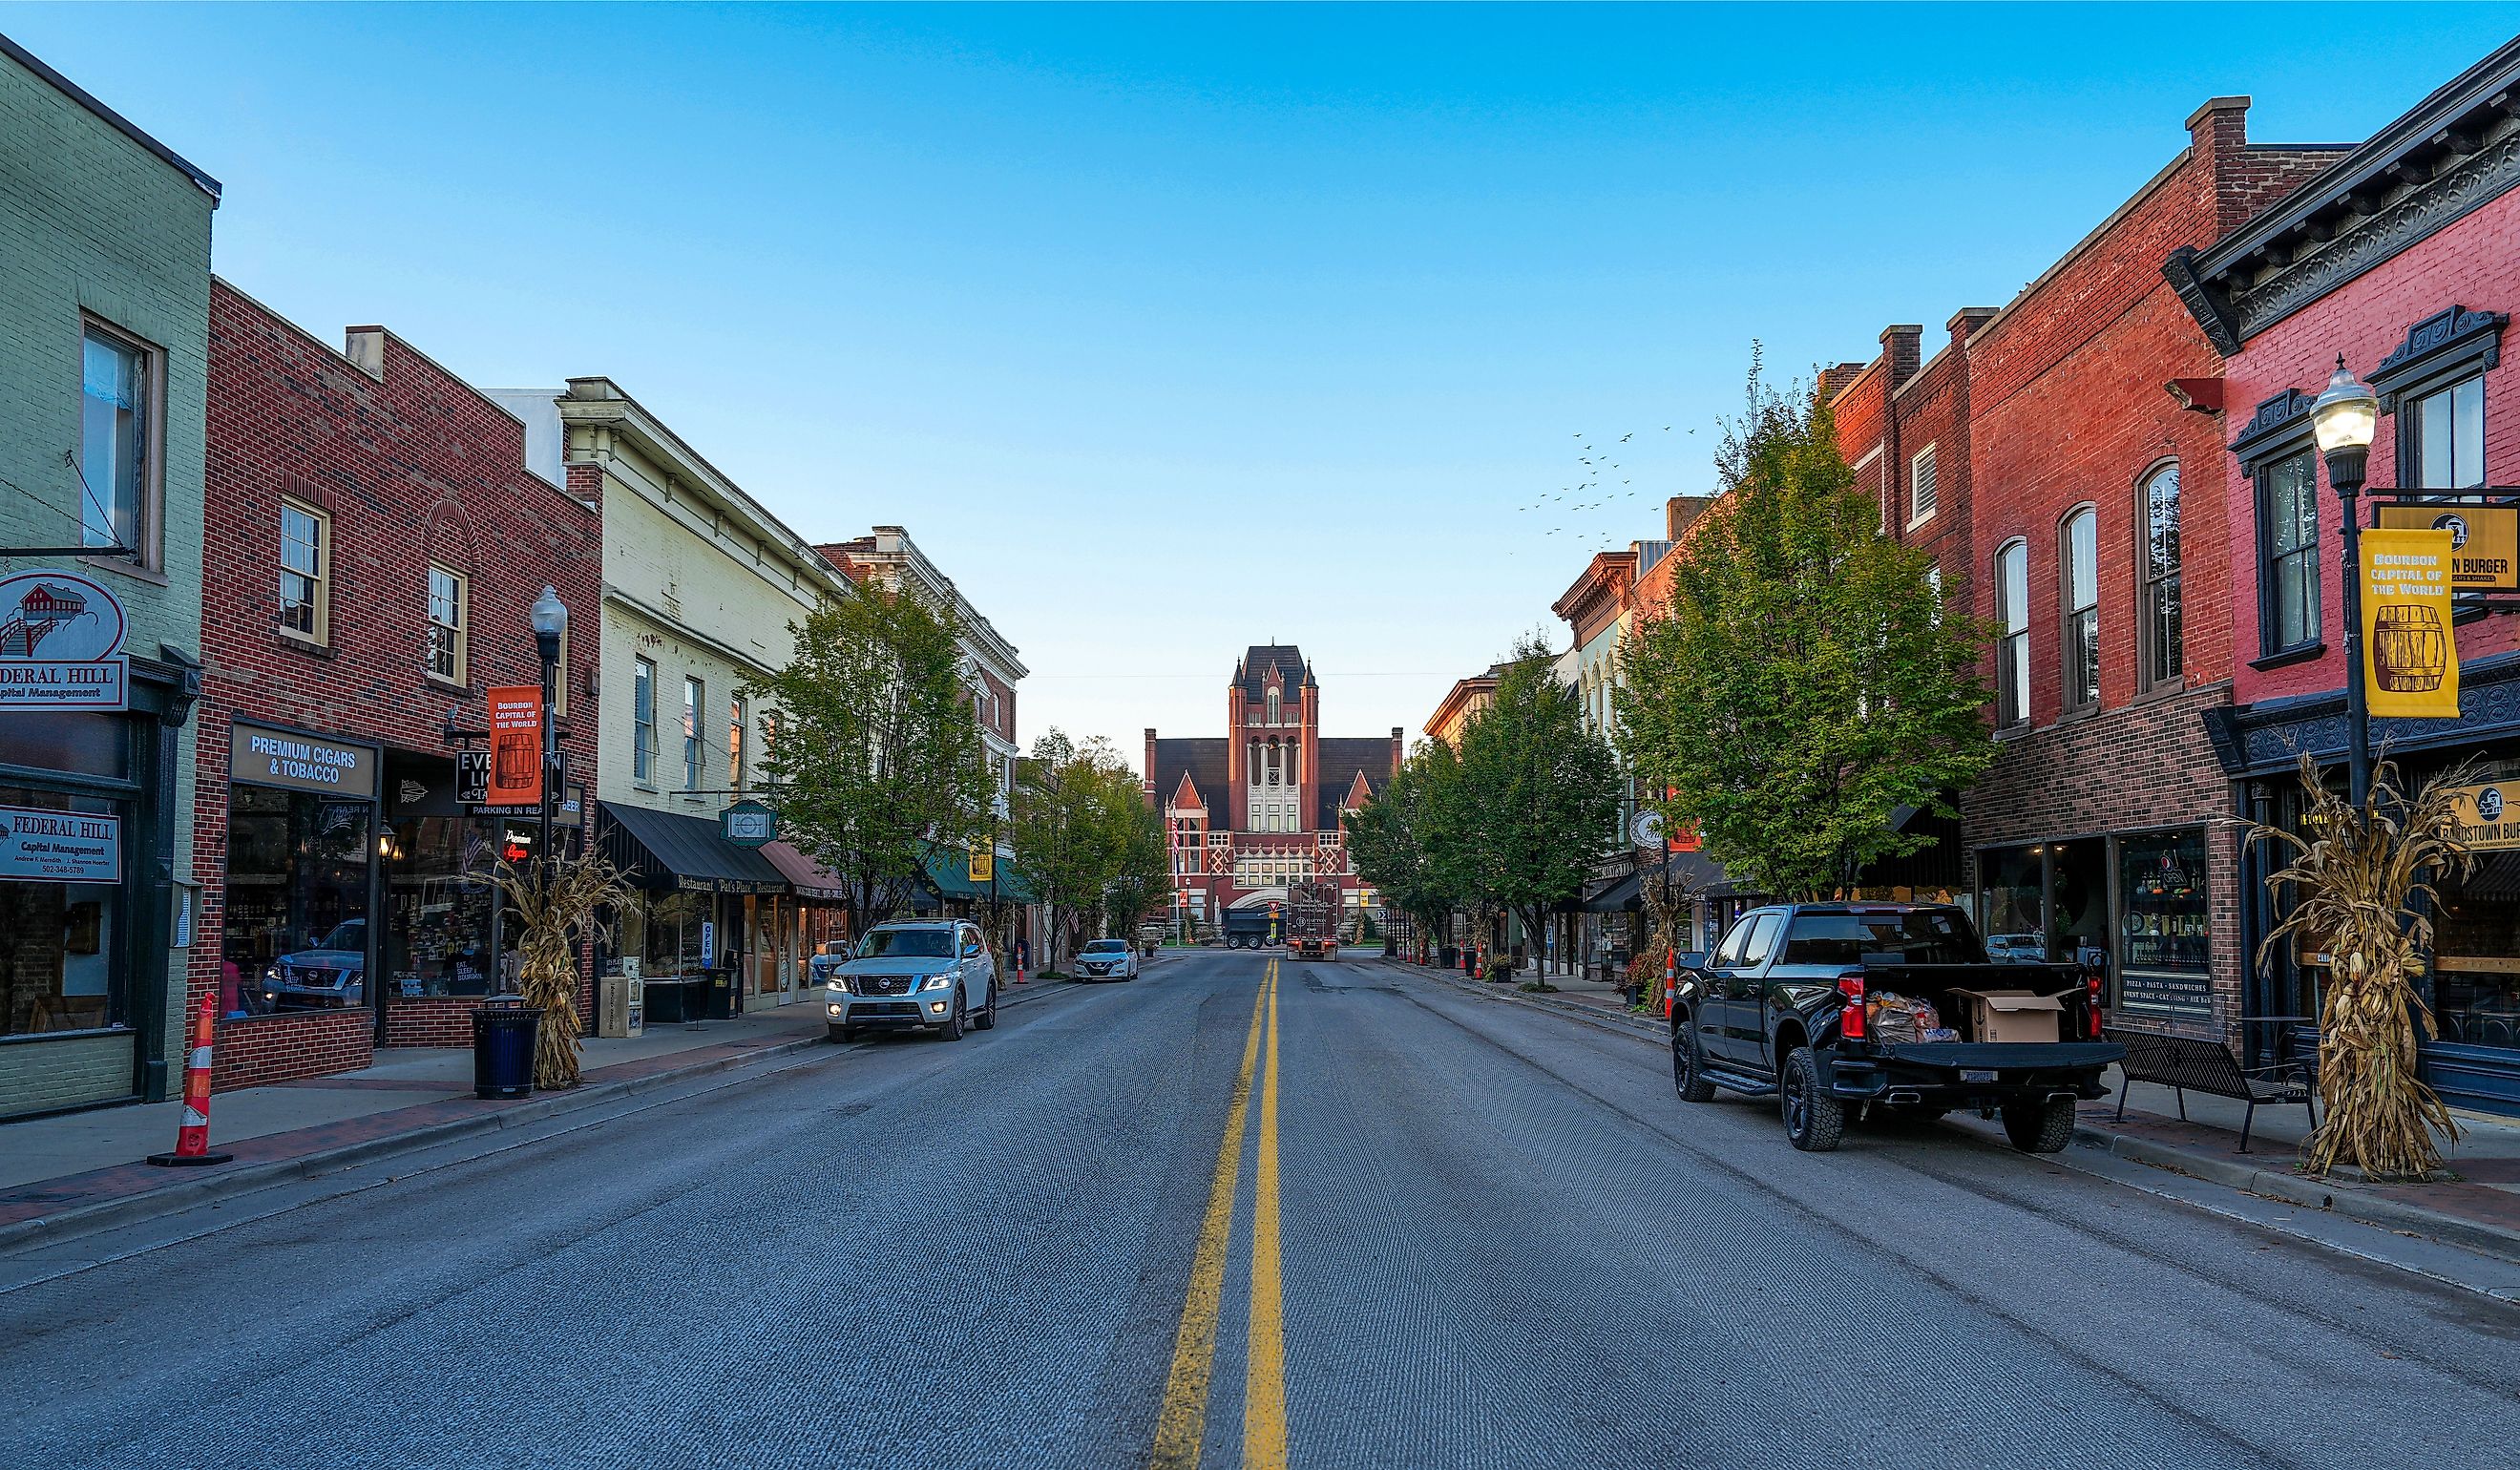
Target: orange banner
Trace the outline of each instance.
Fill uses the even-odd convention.
[[[486,804],[497,806],[537,806],[543,801],[543,690],[537,686],[495,687],[488,690],[490,767]]]

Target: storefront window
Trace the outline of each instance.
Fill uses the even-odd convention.
[[[386,906],[388,916],[383,961],[394,996],[485,996],[495,973],[494,886],[481,876],[491,865],[496,823],[462,817],[429,816],[405,819],[394,824],[393,851],[387,868]]]
[[[302,791],[240,784],[231,789],[224,927],[224,980],[232,1012],[334,1008],[366,1004],[368,873],[373,842],[371,806]]]
[[[2127,1010],[2202,1015],[2211,1014],[2210,919],[2207,906],[2205,838],[2201,828],[2178,832],[2129,835],[2119,840],[2120,892],[2122,905],[2119,1005]]]
[[[124,1022],[113,983],[115,947],[120,941],[120,842],[125,839],[126,803],[0,785],[0,820],[7,823],[11,840],[0,848],[0,1035],[26,1035],[101,1028]],[[95,820],[70,825],[58,837],[47,834],[78,816]]]
[[[1980,854],[1981,929],[1995,959],[2044,958],[2044,864],[2041,852],[2033,847],[1990,849]]]
[[[2488,852],[2466,879],[2446,879],[2440,884],[2441,907],[2436,920],[2433,1002],[2441,1041],[2473,1046],[2520,1048],[2520,852]]]
[[[638,895],[626,909],[621,952],[641,956],[643,973],[652,978],[702,969],[703,925],[711,919],[711,903],[708,895],[686,892]]]

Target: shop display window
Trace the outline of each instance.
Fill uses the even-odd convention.
[[[676,891],[669,893],[641,893],[623,907],[621,953],[641,957],[643,975],[653,978],[701,970],[702,925],[712,917],[709,895]]]
[[[2128,1008],[2207,1013],[2211,1010],[2210,962],[2211,916],[2208,909],[2205,834],[2200,828],[2177,832],[2135,834],[2118,839],[2122,939],[2120,1003]]]
[[[385,899],[388,916],[383,961],[394,997],[489,995],[497,971],[496,893],[484,874],[494,862],[491,848],[496,824],[462,817],[428,816],[405,819],[394,825]]]
[[[2442,880],[2435,932],[2432,1002],[2442,1042],[2520,1049],[2520,851],[2484,853],[2476,869],[2464,878]]]
[[[1980,854],[1981,931],[1999,959],[2015,951],[2027,958],[2044,958],[2046,948],[2044,930],[2044,869],[2042,854],[2032,847],[1990,849]]]
[[[122,897],[119,882],[65,882],[13,876],[0,869],[0,1035],[28,1035],[96,1029],[127,1023],[114,981],[116,946],[121,942]],[[0,785],[0,807],[127,818],[127,803]],[[121,839],[130,839],[126,821]]]
[[[367,984],[369,872],[374,851],[373,807],[310,792],[239,784],[230,791],[222,978],[231,1013],[338,1008],[368,1004]]]

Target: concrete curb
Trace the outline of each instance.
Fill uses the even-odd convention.
[[[180,1212],[285,1182],[477,1136],[540,1122],[649,1092],[676,1084],[832,1045],[827,1035],[820,1033],[618,1082],[589,1084],[563,1092],[537,1094],[520,1104],[293,1157],[254,1163],[189,1178],[177,1175],[165,1186],[0,1225],[0,1255],[14,1254],[58,1240]],[[1018,1006],[1073,987],[1074,981],[1058,981],[1005,996],[1004,1005]]]
[[[2368,1193],[2355,1185],[2326,1183],[2281,1168],[2269,1168],[2237,1158],[2224,1158],[2082,1123],[2075,1130],[2074,1145],[2106,1151],[2114,1156],[2295,1206],[2322,1211],[2381,1228],[2413,1232],[2502,1260],[2520,1262],[2520,1230],[2467,1219],[2416,1204]]]
[[[2322,1211],[2381,1228],[2415,1233],[2498,1259],[2520,1262],[2520,1230],[2470,1220],[2416,1204],[2373,1194],[2352,1184],[2333,1184],[2238,1158],[2223,1158],[2081,1122],[2075,1131],[2074,1146],[2098,1149],[2127,1160],[2291,1205]],[[1515,1002],[1604,1030],[1661,1046],[1667,1038],[1650,1020],[1606,1013],[1462,978],[1445,970],[1386,959],[1385,963],[1443,982],[1463,992]]]

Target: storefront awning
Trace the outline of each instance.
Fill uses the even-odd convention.
[[[787,880],[789,889],[800,899],[822,902],[840,902],[846,898],[845,881],[786,841],[774,839],[758,850]]]
[[[927,885],[942,899],[960,902],[984,902],[990,897],[988,883],[972,883],[968,875],[969,858],[968,853],[959,849],[933,851],[922,866]]]
[[[601,849],[633,886],[647,889],[743,894],[776,894],[788,891],[788,878],[758,850],[727,843],[713,820],[604,803],[599,804],[598,840]]]
[[[1610,880],[1583,900],[1581,907],[1583,912],[1600,913],[1632,911],[1638,908],[1642,874],[1632,873],[1622,877]]]

